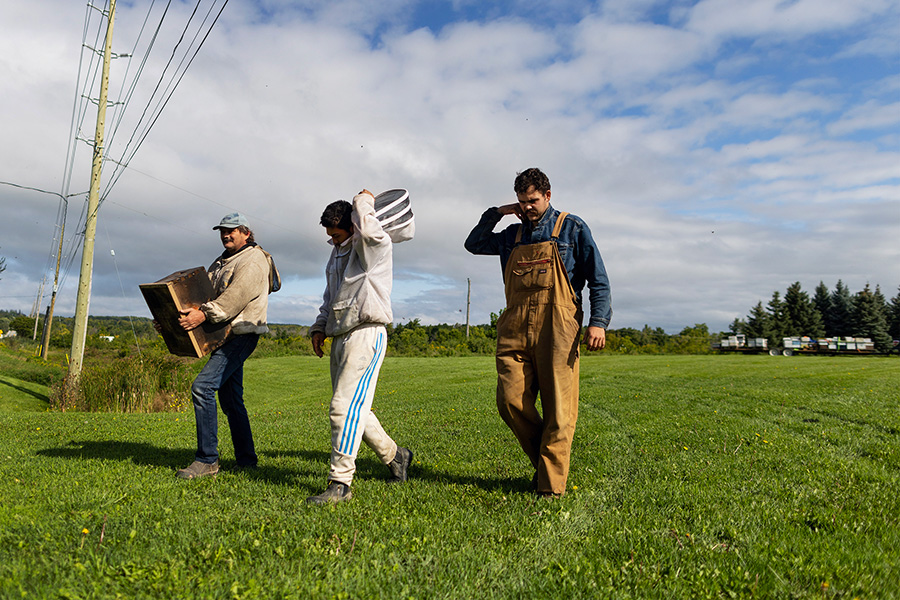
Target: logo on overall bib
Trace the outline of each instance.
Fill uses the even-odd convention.
[[[513,273],[517,278],[520,285],[526,288],[549,288],[552,283],[552,277],[548,274],[552,272],[550,268],[552,262],[552,258],[539,258],[531,260],[517,260],[515,264],[517,268],[513,269]]]

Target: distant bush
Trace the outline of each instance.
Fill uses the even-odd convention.
[[[149,351],[139,355],[135,355],[103,361],[86,363],[74,386],[68,377],[52,387],[50,397],[51,407],[60,411],[73,410],[100,412],[157,412],[180,411],[190,403],[190,389],[194,373],[192,367],[184,359],[158,352]]]
[[[664,330],[660,328],[652,329],[647,325],[641,330],[631,328],[611,329],[607,331],[607,343],[605,351],[613,353],[630,354],[707,354],[711,352],[710,343],[713,339],[705,324],[696,324],[692,327],[686,327],[679,334],[673,335],[666,334]]]
[[[0,372],[6,376],[24,381],[47,386],[51,386],[61,381],[65,375],[66,369],[63,365],[44,360],[37,355],[37,344],[29,338],[6,338],[0,342]]]
[[[260,337],[259,343],[250,358],[268,358],[285,356],[304,355],[314,355],[310,338],[307,336],[284,336],[274,337],[270,335],[264,335]]]
[[[51,348],[66,349],[71,348],[73,339],[73,332],[63,323],[53,324],[51,328],[51,333],[49,341],[49,347]],[[86,341],[91,339],[89,336]]]
[[[19,315],[9,320],[9,329],[16,331],[19,336],[27,336],[31,337],[34,331],[35,323],[35,319],[24,315]]]
[[[479,355],[491,355],[495,352],[496,344],[494,329],[484,325],[470,327],[470,334],[466,337],[465,326],[457,325],[421,325],[417,319],[405,324],[387,325],[388,341],[388,354],[395,356],[414,356],[437,357]],[[300,334],[297,327],[288,330],[287,326],[280,326],[268,334],[260,337],[259,344],[250,359],[301,355],[306,356],[314,354],[311,341],[305,327]],[[329,353],[331,338],[326,338],[324,352]]]
[[[496,349],[496,330],[494,325],[477,325],[469,327],[468,337],[465,325],[422,325],[417,318],[407,323],[387,326],[389,355],[398,356],[413,356],[436,357],[479,355],[493,355]]]

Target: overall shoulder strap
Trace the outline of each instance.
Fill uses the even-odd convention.
[[[565,219],[569,213],[565,212],[561,212],[557,219],[551,236],[554,240],[558,238],[560,234],[563,223]]]
[[[524,224],[520,224],[519,228],[518,228],[515,240],[514,245],[518,245],[520,243],[522,235],[523,229]]]

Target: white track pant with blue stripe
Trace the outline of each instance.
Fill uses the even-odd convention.
[[[330,359],[333,393],[330,408],[332,447],[329,479],[350,485],[356,469],[355,461],[362,440],[367,444],[384,464],[389,464],[397,452],[397,444],[387,435],[371,409],[379,372],[386,351],[387,337],[385,327],[381,325],[363,325],[346,334],[334,337],[332,341]]]

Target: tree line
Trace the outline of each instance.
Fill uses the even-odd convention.
[[[608,329],[607,334],[607,352],[651,354],[699,354],[711,352],[710,344],[725,335],[740,333],[753,338],[767,338],[770,347],[782,346],[782,338],[795,336],[826,337],[867,337],[872,339],[878,352],[890,351],[893,339],[900,339],[900,292],[888,302],[877,285],[873,292],[869,285],[853,295],[840,279],[832,292],[821,281],[812,297],[796,281],[783,293],[775,290],[768,304],[758,303],[745,319],[735,319],[728,332],[712,333],[704,323],[683,328],[678,334],[669,334],[659,327]],[[491,323],[468,326],[457,324],[423,325],[418,319],[387,325],[389,353],[400,356],[445,356],[490,355],[495,352],[497,313],[491,313]],[[148,317],[94,317],[88,320],[88,347],[111,348],[100,336],[115,336],[114,346],[120,355],[129,354],[137,339],[161,341]],[[261,338],[255,357],[314,353],[307,337],[308,326],[269,323],[270,333]],[[0,311],[0,330],[14,329],[30,338],[34,328],[34,320],[16,311]],[[71,346],[73,318],[56,318],[50,346],[61,349]]]
[[[425,325],[418,319],[386,325],[389,354],[396,356],[436,357],[478,355],[494,355],[496,348],[496,324],[499,314],[491,312],[489,324],[471,325],[467,328],[464,324],[445,324]],[[606,352],[634,354],[694,354],[710,352],[710,342],[726,333],[711,334],[706,324],[696,324],[670,336],[660,327],[653,329],[646,325],[641,330],[632,328],[608,329]],[[152,321],[145,317],[131,317],[91,316],[88,321],[87,350],[123,357],[134,353],[138,345],[144,349],[149,342],[165,352],[161,337],[152,326]],[[270,332],[262,337],[253,356],[257,358],[277,356],[312,355],[313,351],[308,336],[308,325],[268,323]],[[0,311],[0,330],[14,329],[30,341],[35,323],[34,319],[15,311]],[[65,350],[71,346],[73,322],[72,317],[56,317],[50,344],[50,349]],[[115,339],[109,342],[102,336],[111,336]],[[38,326],[38,341],[41,333],[41,322]]]
[[[395,355],[414,356],[461,356],[471,354],[493,354],[496,344],[496,314],[491,314],[492,324],[472,325],[467,329],[465,325],[423,325],[419,319],[387,325],[388,351]],[[152,324],[152,319],[144,317],[89,316],[87,328],[87,348],[114,348],[124,355],[133,351],[130,347],[150,341],[162,341]],[[314,354],[308,338],[308,325],[268,323],[270,332],[261,338],[255,357],[300,354]],[[31,339],[35,328],[35,319],[19,312],[0,310],[0,331],[15,330],[20,337]],[[74,322],[73,317],[55,317],[49,348],[64,349],[71,347]],[[37,327],[37,338],[39,342],[43,323],[43,318]],[[105,336],[115,338],[112,342],[106,341]]]
[[[729,326],[732,334],[745,334],[748,338],[767,338],[770,347],[780,346],[784,337],[807,336],[812,338],[835,337],[870,337],[879,353],[891,350],[893,340],[900,339],[900,287],[896,295],[889,302],[876,284],[874,292],[868,283],[861,291],[852,294],[843,281],[839,280],[832,291],[821,280],[812,296],[802,290],[800,282],[796,282],[789,286],[783,295],[775,290],[766,306],[760,301],[752,308],[745,319],[737,319]]]

